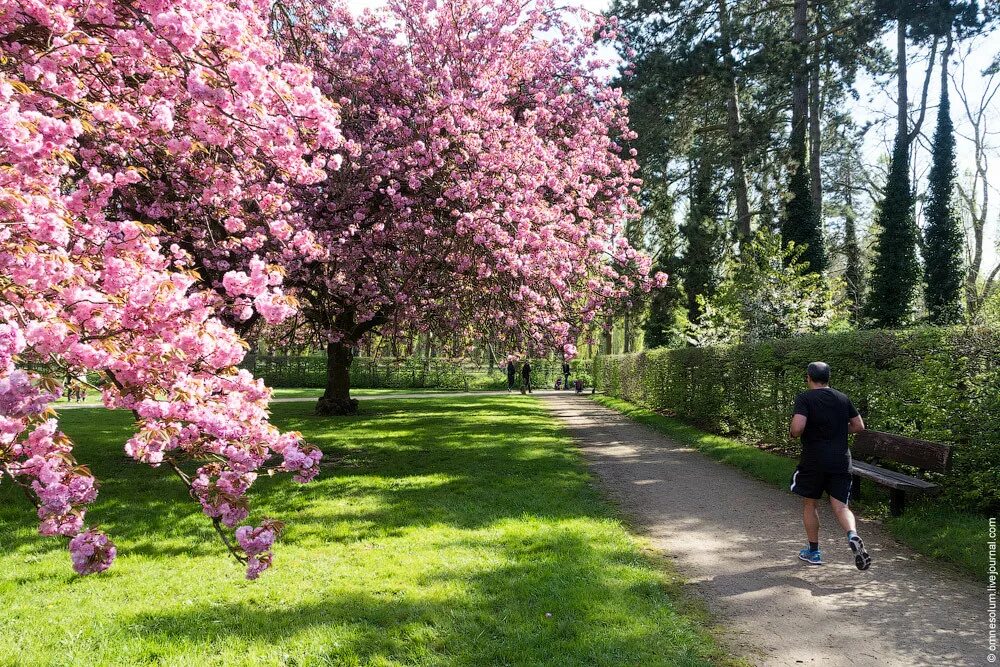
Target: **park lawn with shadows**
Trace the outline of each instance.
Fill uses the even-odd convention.
[[[360,389],[352,388],[350,393],[354,396],[377,396],[397,394],[417,394],[441,392],[447,392],[448,390],[432,388],[412,388],[396,389],[392,388],[374,389]],[[277,388],[273,389],[273,398],[318,398],[323,395],[325,389],[317,388]],[[453,392],[458,390],[450,390]]]
[[[852,500],[852,505],[862,517],[882,520],[896,539],[918,552],[954,566],[966,573],[980,579],[986,578],[989,568],[987,548],[988,517],[958,510],[944,504],[933,496],[908,498],[908,507],[902,517],[890,517],[888,491],[863,478],[861,500]],[[595,401],[655,430],[714,459],[738,468],[751,476],[786,490],[797,464],[795,459],[759,449],[751,444],[724,436],[708,433],[672,417],[659,414],[647,408],[610,396],[594,396]]]
[[[630,534],[595,487],[579,455],[563,431],[534,399],[517,396],[366,401],[359,416],[330,419],[313,416],[310,403],[274,404],[274,422],[283,428],[298,430],[326,452],[323,472],[314,482],[301,486],[285,476],[259,479],[253,491],[253,521],[269,515],[289,524],[276,549],[275,566],[254,583],[243,580],[242,568],[225,553],[206,518],[169,471],[136,465],[121,453],[132,420],[127,413],[98,410],[68,411],[60,416],[65,430],[77,443],[77,455],[102,480],[101,495],[89,514],[119,545],[119,560],[104,574],[83,578],[73,574],[64,543],[37,535],[32,508],[11,483],[0,487],[0,665],[622,665],[700,665],[729,663],[706,630],[706,614],[681,592],[681,582]]]
[[[288,399],[317,399],[325,393],[323,388],[274,388],[273,393],[273,398]],[[425,393],[447,390],[421,388],[416,389],[352,389],[351,394],[357,396],[377,396],[394,394]],[[92,390],[87,392],[86,400],[79,402],[72,400],[61,399],[54,405],[57,409],[66,405],[77,406],[92,406],[97,407],[103,405],[100,393]]]

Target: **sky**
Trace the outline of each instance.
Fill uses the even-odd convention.
[[[992,170],[990,198],[993,204],[987,225],[986,253],[983,266],[987,273],[1000,259],[997,246],[1000,241],[1000,217],[996,203],[1000,200],[1000,94],[991,103],[986,123],[994,131],[988,156]],[[859,80],[857,88],[860,98],[853,109],[856,121],[862,123],[893,118],[895,111],[895,79],[880,82],[866,75]],[[965,63],[964,87],[970,98],[977,98],[983,95],[985,81],[979,72],[989,64],[1000,49],[995,40],[1000,35],[995,33],[992,37],[973,42],[973,48]],[[970,133],[970,126],[953,85],[951,92],[952,117],[956,130],[958,166],[963,178],[973,168],[973,150],[971,142],[966,138]],[[893,128],[891,122],[875,126],[866,136],[865,157],[870,164],[890,153]],[[921,131],[929,139],[933,134],[936,121],[936,109],[940,91],[939,76],[932,77],[928,95],[928,112]],[[916,62],[911,65],[909,73],[911,102],[915,101],[922,85],[926,62]],[[607,10],[612,0],[571,0],[567,3],[579,6],[598,13]],[[359,11],[384,4],[384,0],[349,0],[350,7]],[[925,176],[930,156],[925,149],[917,152],[917,172]],[[890,51],[894,53],[894,37],[888,34],[885,39]],[[958,63],[953,61],[952,70],[958,70]]]

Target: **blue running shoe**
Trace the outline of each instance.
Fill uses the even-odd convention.
[[[855,562],[857,569],[864,571],[870,568],[871,562],[871,558],[864,546],[862,539],[856,533],[852,533],[848,541],[855,558]]]
[[[824,564],[819,550],[814,550],[807,548],[805,548],[799,551],[799,559],[811,565],[820,565]]]

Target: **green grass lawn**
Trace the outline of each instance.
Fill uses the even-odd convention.
[[[454,393],[466,391],[460,388],[445,389],[437,388],[397,388],[365,389],[351,389],[351,396],[379,396],[405,394],[438,393]],[[275,388],[273,392],[273,398],[318,398],[324,393],[324,389],[304,388]],[[491,389],[470,388],[470,391],[491,391]]]
[[[935,502],[933,498],[909,500],[904,516],[896,518],[888,516],[888,493],[866,480],[862,480],[862,500],[851,502],[860,516],[882,519],[894,536],[918,552],[951,564],[980,579],[984,579],[988,571],[987,538],[987,517],[959,511]],[[673,418],[658,414],[646,408],[608,396],[595,396],[594,400],[658,431],[681,443],[688,445],[719,461],[732,465],[757,478],[786,490],[797,463],[794,459],[765,451],[744,442],[718,435],[707,433]]]
[[[241,568],[224,553],[209,524],[172,475],[127,461],[121,447],[131,419],[126,413],[91,410],[66,411],[61,417],[66,431],[78,442],[77,453],[104,483],[90,516],[118,542],[120,558],[110,571],[84,579],[73,575],[64,543],[37,535],[30,506],[10,483],[0,487],[0,665],[469,665],[707,665],[727,662],[706,630],[704,613],[680,593],[680,582],[629,533],[600,494],[568,438],[535,400],[506,397],[366,401],[359,416],[335,419],[314,417],[311,403],[275,404],[274,419],[281,427],[299,430],[325,450],[329,461],[318,480],[301,487],[285,477],[263,478],[254,488],[255,519],[267,514],[289,525],[277,547],[275,567],[256,582],[244,581]]]
[[[273,390],[273,398],[319,398],[325,390],[317,388],[278,388]],[[424,388],[416,389],[352,389],[351,394],[357,396],[377,396],[391,394],[436,392],[434,391],[449,391],[440,389]],[[100,394],[96,391],[89,391],[85,400],[79,405],[92,406],[98,406],[102,405]],[[66,405],[78,405],[76,401],[68,401],[61,399],[55,404],[56,408]]]

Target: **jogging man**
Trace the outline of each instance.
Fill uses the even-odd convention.
[[[848,544],[854,555],[856,567],[860,570],[867,570],[872,562],[857,531],[855,517],[848,506],[852,484],[850,452],[848,446],[848,433],[856,433],[866,429],[863,420],[846,395],[830,387],[830,368],[825,362],[813,362],[808,365],[806,378],[809,390],[796,396],[790,430],[791,438],[801,438],[802,450],[800,462],[792,478],[791,491],[803,497],[803,520],[809,545],[799,552],[799,559],[813,565],[823,564],[819,546],[819,523],[818,502],[825,490],[829,496],[833,512],[842,528],[847,532]]]

